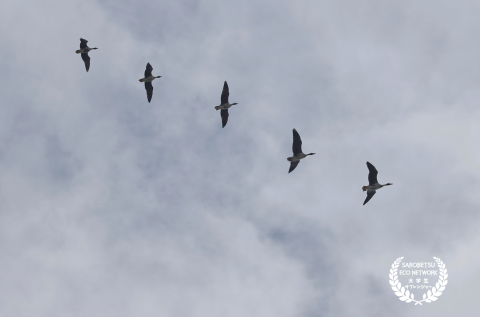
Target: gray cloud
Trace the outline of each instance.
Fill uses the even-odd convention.
[[[0,30],[3,39],[0,120],[0,315],[5,316],[333,316],[449,316],[460,313],[468,317],[477,310],[478,252],[478,195],[480,175],[477,145],[478,58],[480,49],[475,40],[479,24],[474,1],[449,2],[309,1],[300,2],[90,1],[63,3],[48,1],[0,4]],[[388,270],[395,259],[401,256],[424,261],[438,255],[450,271],[450,283],[437,302],[420,307],[400,302],[388,285]],[[379,169],[379,181],[395,184],[382,190],[364,207],[361,187],[367,183],[367,159]],[[318,153],[304,160],[293,173],[287,175],[293,127],[299,130],[305,151]],[[222,130],[220,116],[216,110],[224,79],[230,84],[230,100],[240,103],[231,109],[228,126]],[[155,81],[152,103],[148,105],[141,79],[147,61],[162,78]],[[91,69],[86,74],[81,58],[75,53],[81,36],[100,49],[91,53]]]

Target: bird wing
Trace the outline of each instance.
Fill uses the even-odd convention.
[[[81,56],[85,64],[85,67],[87,72],[89,71],[90,63],[90,58],[88,54],[89,53],[82,53]]]
[[[228,103],[229,92],[229,88],[227,83],[225,80],[221,98],[221,104],[223,104]]]
[[[363,204],[364,205],[375,195],[376,191],[374,190],[368,190],[367,192],[367,196]]]
[[[229,113],[228,114],[228,109],[222,109],[220,115],[221,113],[222,123],[222,127],[223,129],[226,125],[228,121]]]
[[[152,72],[153,68],[149,63],[147,63],[145,72],[144,73],[144,77],[146,78],[152,76]]]
[[[290,166],[289,171],[288,173],[292,172],[297,166],[298,165],[300,161],[298,160],[296,161],[291,161],[291,165]]]
[[[300,137],[296,129],[293,129],[293,141],[292,150],[294,155],[296,155],[300,153],[302,153],[302,142]]]
[[[374,185],[378,183],[377,178],[378,171],[376,169],[371,163],[368,162],[366,163],[369,170],[368,181],[369,179],[369,186]]]
[[[145,82],[145,87],[147,95],[148,102],[150,103],[151,100],[153,95],[153,87],[152,82]]]
[[[81,49],[88,47],[87,46],[88,41],[82,38],[79,40],[81,41],[80,46]]]

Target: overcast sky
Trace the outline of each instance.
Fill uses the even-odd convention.
[[[263,0],[225,1],[167,0],[3,1],[0,5],[0,31],[2,42],[0,88],[0,315],[8,317],[100,317],[293,317],[478,316],[480,290],[480,124],[480,3],[476,1],[419,1],[339,0],[285,1]],[[441,258],[449,271],[449,283],[438,301],[420,306],[401,302],[391,289],[387,278],[392,263],[402,255],[408,263]],[[379,182],[395,184],[381,189],[365,207],[362,186],[368,185],[366,160],[377,166]],[[304,153],[315,152],[288,175],[293,127],[302,135]],[[230,87],[230,101],[239,103],[231,109],[228,125],[223,129],[217,107],[225,79]],[[141,79],[148,61],[156,77],[152,101],[148,103]],[[91,65],[88,74],[78,54],[80,36],[99,49],[90,53]]]

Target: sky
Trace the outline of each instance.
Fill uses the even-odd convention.
[[[297,1],[131,0],[33,1],[0,3],[0,35],[2,39],[0,97],[0,315],[13,317],[100,316],[104,317],[151,316],[184,317],[359,317],[476,316],[480,308],[480,243],[479,228],[480,186],[480,86],[479,1],[413,1],[343,0]],[[420,305],[401,302],[390,287],[388,273],[393,262],[403,256],[405,262],[432,262],[435,256],[444,262],[449,274],[448,285],[436,302]],[[304,153],[315,152],[288,174],[293,127],[302,135]],[[362,205],[366,195],[360,188],[368,183],[367,160],[377,167],[379,183],[394,183],[378,191],[368,204]],[[229,83],[231,108],[228,125],[222,130],[218,106],[224,80]],[[141,79],[148,61],[154,67],[153,100],[149,103]],[[77,50],[83,37],[92,48],[90,72],[86,72]]]

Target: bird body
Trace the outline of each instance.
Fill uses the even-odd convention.
[[[143,82],[151,82],[155,79],[157,78],[161,78],[163,76],[148,76],[150,77],[143,78],[138,81]]]
[[[372,190],[376,190],[388,185],[393,185],[391,184],[386,184],[382,185],[378,183],[375,183],[377,184],[366,186],[364,186],[362,187],[363,191]]]
[[[367,186],[363,186],[362,189],[363,191],[367,191],[367,196],[363,204],[364,205],[375,195],[376,191],[377,190],[381,188],[386,186],[393,185],[392,183],[383,184],[379,184],[377,178],[378,172],[374,166],[371,163],[367,162],[367,166],[369,170],[368,181],[369,179],[369,185]]]
[[[230,103],[228,102],[229,92],[229,88],[227,82],[225,81],[221,96],[221,103],[219,106],[215,106],[216,111],[221,110],[222,126],[223,129],[226,125],[228,121],[229,113],[228,114],[228,109],[234,105],[236,105],[239,103]]]
[[[91,48],[87,46],[88,41],[82,38],[80,38],[81,43],[80,44],[80,50],[76,50],[77,55],[78,54],[81,54],[82,59],[84,62],[87,73],[89,71],[90,63],[90,58],[88,54],[91,50],[95,50],[99,48]]]
[[[237,103],[229,104],[231,103],[226,103],[224,104],[220,104],[220,105],[215,107],[216,110],[228,109],[234,105],[237,105]]]
[[[76,50],[77,55],[78,54],[80,53],[84,54],[82,53],[87,53],[91,51],[91,50],[95,50],[99,48],[93,48],[85,47],[79,50]]]
[[[150,104],[153,94],[153,88],[152,81],[156,79],[156,78],[160,78],[163,76],[152,76],[152,72],[153,68],[149,63],[147,63],[145,72],[144,73],[144,78],[140,79],[139,78],[139,82],[144,82],[147,95],[147,99]]]
[[[293,142],[292,146],[293,156],[287,158],[287,160],[291,162],[290,168],[288,173],[292,172],[297,166],[301,160],[310,155],[315,155],[315,153],[303,154],[301,146],[302,146],[302,142],[300,137],[296,129],[293,129]]]
[[[301,153],[297,154],[299,155],[295,155],[291,157],[288,157],[287,160],[290,161],[298,161],[306,157],[306,156],[316,154],[314,153],[307,154]]]

